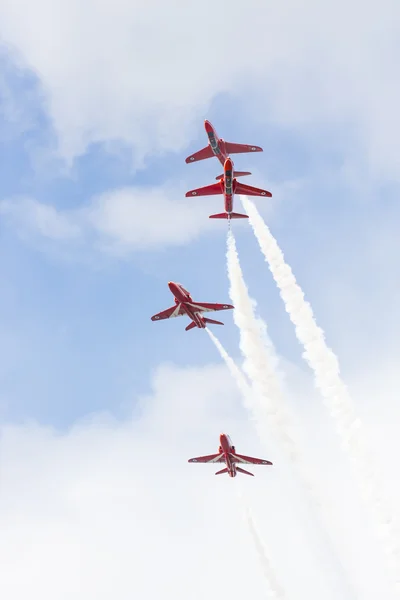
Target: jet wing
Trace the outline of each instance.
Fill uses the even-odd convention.
[[[225,142],[225,144],[226,150],[228,154],[242,153],[261,152],[264,150],[261,147],[244,144],[241,144]]]
[[[211,184],[212,185],[202,187],[194,190],[188,191],[185,195],[186,197],[199,196],[203,196],[216,195],[223,194],[223,186],[220,181],[219,183]]]
[[[272,197],[272,194],[268,191],[244,184],[238,181],[236,181],[235,188],[235,192],[236,194],[240,194],[252,196],[261,196]]]
[[[151,317],[151,320],[154,321],[172,318],[180,316],[186,314],[181,305],[182,304],[175,304],[175,305]]]
[[[237,462],[245,464],[249,464],[268,465],[272,465],[273,463],[269,461],[262,459],[247,456],[238,454],[234,454],[232,453],[231,455],[233,459]]]
[[[212,312],[230,309],[234,309],[234,306],[229,304],[209,303],[202,303],[192,302],[187,304],[196,312]]]
[[[225,462],[224,455],[223,453],[217,453],[219,454],[214,454],[210,455],[197,457],[189,459],[188,462],[191,463],[212,463]]]
[[[204,148],[200,150],[192,155],[186,158],[185,162],[188,163],[199,161],[210,158],[214,156],[214,154],[210,146],[211,145],[209,145]]]

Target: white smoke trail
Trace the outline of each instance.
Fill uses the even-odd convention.
[[[254,312],[253,303],[244,280],[233,234],[229,230],[227,240],[227,262],[230,285],[229,295],[235,308],[233,314],[235,323],[238,327],[240,332],[240,348],[245,359],[243,369],[251,381],[254,393],[246,398],[252,400],[251,409],[257,424],[257,429],[262,442],[271,433],[275,434],[278,438],[289,459],[296,469],[300,480],[308,493],[318,511],[324,534],[328,534],[326,541],[332,552],[332,556],[336,566],[347,586],[350,594],[354,595],[352,579],[336,553],[329,532],[332,528],[327,525],[332,523],[330,516],[331,512],[327,498],[322,502],[313,483],[316,477],[312,477],[299,449],[298,443],[292,433],[294,420],[286,409],[284,399],[280,388],[279,381],[274,371],[275,356],[271,352],[271,348],[265,344],[265,332]]]
[[[268,588],[268,596],[277,600],[286,600],[286,595],[284,590],[279,582],[271,561],[266,547],[258,531],[250,510],[241,493],[237,485],[236,487],[237,495],[243,511],[245,523],[249,532],[259,559]]]
[[[376,518],[378,534],[382,540],[394,574],[397,592],[400,592],[400,551],[395,534],[395,526],[393,518],[380,495],[371,457],[367,453],[367,449],[360,420],[357,416],[348,390],[340,376],[340,370],[337,358],[325,342],[324,333],[315,320],[310,304],[304,299],[304,295],[284,257],[275,239],[254,205],[246,196],[241,196],[242,202],[262,252],[280,292],[283,302],[296,331],[296,336],[305,349],[303,356],[314,372],[316,387],[320,390],[331,416],[335,419],[338,432],[344,447],[350,455],[364,500],[370,505]]]
[[[259,321],[254,313],[253,304],[244,281],[233,234],[229,230],[227,241],[227,258],[228,274],[230,282],[230,297],[235,308],[233,314],[234,320],[240,331],[240,348],[244,357],[243,369],[252,383],[254,403],[253,408],[257,420],[260,424],[268,422],[272,425],[272,429],[278,434],[285,449],[291,460],[296,463],[299,461],[299,454],[295,442],[290,433],[289,415],[285,411],[279,383],[272,366],[274,360],[269,357],[268,350],[263,341],[263,333],[260,327]],[[267,433],[265,430],[261,437]]]
[[[237,385],[240,391],[246,399],[251,393],[253,393],[250,386],[247,381],[246,377],[241,370],[236,364],[232,358],[225,349],[217,337],[207,328],[206,329],[207,333],[215,345],[221,356],[227,366]]]

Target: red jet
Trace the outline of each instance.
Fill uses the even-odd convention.
[[[173,282],[168,282],[169,288],[175,298],[175,305],[151,317],[152,321],[161,320],[186,315],[193,321],[184,329],[187,331],[196,327],[205,329],[207,323],[210,323],[223,325],[223,323],[218,321],[203,317],[200,313],[207,312],[211,312],[225,310],[235,308],[228,304],[206,303],[198,303],[193,301],[190,294],[181,284]]]
[[[252,476],[255,476],[253,474],[237,466],[236,463],[243,464],[266,465],[272,465],[272,462],[265,460],[237,454],[235,448],[227,434],[222,433],[220,436],[220,445],[217,454],[192,458],[187,461],[190,463],[226,463],[226,468],[216,472],[216,475],[228,473],[230,477],[236,477],[237,473],[238,472]]]
[[[260,147],[226,142],[218,137],[215,129],[209,121],[205,120],[204,124],[209,140],[209,145],[185,159],[187,164],[189,163],[206,159],[216,156],[223,166],[229,154],[242,153],[261,152],[264,150]],[[234,175],[239,176],[249,175],[252,173],[246,172],[235,172]]]
[[[186,197],[216,195],[223,194],[225,202],[225,212],[211,215],[208,218],[221,219],[231,219],[248,218],[248,216],[243,214],[232,212],[234,195],[235,193],[240,194],[254,196],[260,196],[273,197],[269,191],[264,190],[240,183],[232,174],[234,170],[233,162],[231,158],[226,158],[224,165],[224,173],[216,179],[220,181],[214,184],[186,192]]]

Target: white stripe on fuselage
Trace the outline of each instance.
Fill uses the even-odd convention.
[[[201,316],[199,316],[198,312],[192,311],[190,310],[190,306],[192,306],[188,303],[186,303],[182,305],[186,313],[192,321],[194,321],[197,326],[201,328],[204,328],[204,324],[202,320]]]
[[[230,474],[234,475],[236,471],[235,464],[235,463],[231,461],[230,454],[225,454],[225,461],[228,471]]]

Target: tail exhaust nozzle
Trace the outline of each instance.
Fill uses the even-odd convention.
[[[248,218],[248,215],[237,213],[231,212],[233,213],[229,213],[223,212],[225,213],[220,213],[208,216],[210,217],[208,218],[215,219],[237,219]]]

